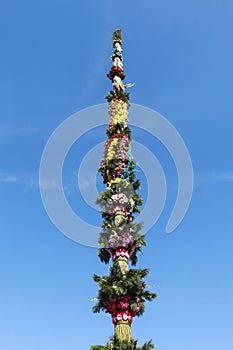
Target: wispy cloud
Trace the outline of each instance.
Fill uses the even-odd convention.
[[[0,174],[0,184],[5,185],[18,185],[18,184],[23,186],[24,190],[27,190],[32,188],[36,186],[38,186],[38,179],[34,176],[19,176],[12,174]]]
[[[194,183],[195,185],[199,185],[208,183],[209,184],[213,183],[214,184],[216,183],[229,182],[233,181],[233,172],[218,172],[220,173],[215,173],[203,174],[201,175],[195,174],[194,179]]]
[[[19,182],[20,180],[17,176],[11,175],[0,175],[0,183],[11,183],[11,184]]]
[[[229,173],[227,174],[223,174],[224,179],[229,181],[233,181],[233,173]]]
[[[22,127],[18,128],[10,127],[0,127],[0,142],[3,142],[8,139],[14,137],[19,136],[23,136],[32,134],[36,132],[37,130],[36,128],[30,127]]]
[[[42,179],[44,180],[40,180],[40,182],[38,184],[40,188],[44,191],[54,190],[59,191],[61,191],[61,187],[59,183],[55,180],[51,181],[46,180],[48,179]],[[66,189],[66,187],[63,188]]]
[[[7,173],[1,174],[0,172],[0,185],[4,186],[12,186],[21,185],[24,191],[25,190],[30,190],[34,188],[41,188],[41,190],[46,191],[54,190],[57,191],[63,191],[68,195],[70,195],[76,193],[78,186],[78,184],[69,182],[63,183],[61,187],[60,183],[56,180],[50,180],[44,179],[39,181],[39,177],[35,175],[25,175],[5,174]]]

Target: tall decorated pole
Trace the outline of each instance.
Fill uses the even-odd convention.
[[[122,50],[122,43],[121,30],[117,29],[113,34],[113,44],[114,52],[112,56],[112,66],[107,76],[112,82],[113,89],[106,98],[109,104],[109,122],[107,132],[108,139],[105,143],[105,148],[99,171],[102,175],[106,190],[99,195],[96,201],[101,207],[103,220],[102,227],[99,237],[99,243],[101,247],[99,251],[99,257],[101,261],[107,264],[111,258],[113,263],[108,276],[102,276],[94,275],[94,279],[99,286],[97,303],[93,308],[94,312],[104,311],[110,314],[114,325],[114,335],[105,346],[97,345],[90,348],[94,350],[149,350],[154,348],[151,340],[139,348],[136,340],[132,340],[131,327],[134,317],[142,315],[145,309],[145,301],[154,299],[157,295],[149,291],[144,279],[148,274],[148,269],[129,269],[129,261],[133,267],[137,262],[137,253],[141,250],[141,246],[146,244],[144,236],[140,232],[142,225],[134,222],[134,213],[140,212],[139,208],[142,204],[141,196],[137,193],[141,182],[135,178],[135,163],[130,152],[131,140],[131,132],[127,124],[128,119],[129,95],[125,90],[135,84],[124,84],[125,77]]]

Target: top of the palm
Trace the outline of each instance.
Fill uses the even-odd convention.
[[[114,261],[122,261],[121,267],[127,271],[126,263],[131,256],[134,263],[136,259],[136,252],[144,242],[143,237],[138,234],[142,225],[133,223],[134,218],[132,213],[140,211],[139,207],[142,203],[141,197],[136,192],[140,185],[140,181],[135,179],[135,165],[131,153],[131,132],[127,124],[129,102],[128,104],[129,93],[126,97],[124,81],[125,76],[123,63],[121,30],[117,29],[113,35],[113,42],[114,52],[112,56],[112,66],[107,76],[112,80],[113,90],[109,94],[113,97],[109,103],[109,123],[107,132],[108,138],[105,144],[105,149],[100,168],[103,178],[103,182],[107,184],[106,191],[101,193],[96,202],[101,205],[104,221],[102,226],[103,230],[100,236],[99,242],[108,252],[101,250],[102,257],[111,254]]]

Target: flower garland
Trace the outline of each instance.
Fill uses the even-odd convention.
[[[128,108],[128,104],[122,100],[118,101],[113,100],[110,104],[109,109],[109,122],[108,129],[110,130],[117,124],[118,124],[122,125],[122,129],[123,129],[128,126],[127,125]]]
[[[139,298],[136,298],[136,307],[134,307],[128,302],[132,299],[131,295],[127,294],[122,297],[120,302],[115,294],[114,298],[112,300],[106,301],[107,309],[108,313],[110,313],[112,317],[112,323],[114,324],[119,321],[123,320],[124,321],[129,321],[131,324],[133,321],[133,317],[138,316],[141,309],[141,307],[139,303]]]
[[[94,279],[100,287],[97,300],[98,300],[97,304],[93,308],[93,312],[99,312],[102,310],[108,313],[112,314],[111,310],[109,309],[109,305],[114,302],[117,306],[114,307],[120,312],[126,311],[120,307],[122,301],[123,303],[126,299],[126,295],[130,305],[127,309],[132,317],[138,316],[143,314],[145,310],[145,300],[152,301],[157,295],[149,291],[148,287],[144,281],[144,278],[148,275],[149,271],[146,269],[132,269],[126,272],[122,272],[115,266],[110,269],[110,275],[108,276],[101,277],[97,275],[94,275]]]

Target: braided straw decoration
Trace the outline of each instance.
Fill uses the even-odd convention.
[[[123,341],[129,342],[131,339],[131,329],[130,325],[128,321],[126,321],[120,320],[122,321],[118,321],[115,325],[115,335],[117,340],[121,342],[125,342]]]
[[[124,273],[126,273],[128,270],[128,259],[125,257],[118,257],[115,261],[115,265],[117,268],[118,266],[120,270]]]
[[[114,218],[114,223],[116,227],[118,227],[125,223],[125,213],[121,211],[117,211]]]

